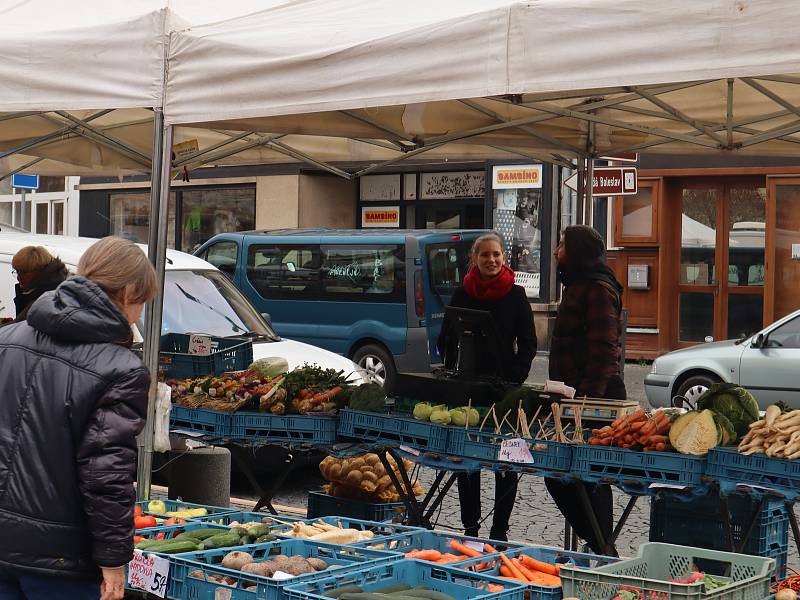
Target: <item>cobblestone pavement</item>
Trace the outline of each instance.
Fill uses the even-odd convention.
[[[542,478],[525,475],[520,482],[515,509],[511,520],[510,539],[564,547],[564,520],[547,493]],[[648,498],[639,498],[616,544],[621,556],[635,556],[639,544],[648,541],[650,503]],[[323,482],[316,469],[308,468],[293,475],[274,499],[276,503],[297,507],[306,507],[308,490],[319,490]],[[461,526],[457,491],[454,485],[446,497],[436,518],[437,528],[459,530]],[[644,393],[643,380],[650,366],[630,363],[626,365],[625,378],[629,398],[637,400],[644,406],[648,406]],[[482,506],[484,516],[492,508],[494,495],[494,479],[492,473],[484,472],[482,478]],[[543,357],[537,357],[534,362],[529,381],[545,381],[547,370],[547,360]],[[619,518],[630,497],[614,489],[615,518]],[[427,490],[435,474],[433,470],[422,467],[418,477]],[[800,559],[790,536],[789,566],[800,567]],[[491,523],[491,515],[481,527],[481,534],[488,536]],[[234,490],[246,495],[247,488],[239,483]]]

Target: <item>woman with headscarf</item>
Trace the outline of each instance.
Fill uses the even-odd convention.
[[[503,362],[503,379],[519,385],[527,378],[537,347],[532,311],[524,289],[520,286],[515,285],[515,274],[506,264],[502,238],[497,233],[487,233],[476,239],[471,250],[472,267],[464,278],[462,286],[454,292],[449,306],[485,311],[491,314],[499,335],[503,353],[509,359]],[[515,473],[495,473],[496,482],[494,512],[490,538],[505,541],[516,496],[518,478]],[[462,519],[466,535],[478,537],[481,518],[480,487],[480,471],[458,475],[458,486]],[[452,324],[446,315],[438,342],[439,353],[445,357],[446,366],[451,366],[458,353],[459,340]]]
[[[574,225],[566,228],[554,253],[561,282],[564,288],[556,319],[550,348],[549,367],[549,379],[563,382],[576,389],[576,397],[583,397],[625,400],[626,391],[620,368],[623,350],[621,346],[622,322],[621,318],[623,289],[606,261],[605,241],[595,229],[583,225]],[[595,534],[581,502],[576,485],[546,478],[546,486],[561,511],[581,538],[585,540],[594,552],[603,553],[605,549]],[[611,488],[607,485],[585,483],[586,488],[604,539],[608,541],[613,529],[613,510]]]

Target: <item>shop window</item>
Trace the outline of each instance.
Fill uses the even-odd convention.
[[[203,254],[203,258],[216,267],[230,278],[234,278],[238,257],[238,243],[233,241],[222,241],[208,247]]]
[[[224,188],[194,190],[181,190],[182,225],[181,250],[191,253],[216,234],[250,230],[255,228],[255,187],[228,187]]]
[[[634,195],[615,197],[615,245],[655,244],[658,240],[657,220],[658,208],[658,180],[638,180],[638,193]]]
[[[340,301],[405,302],[405,281],[404,254],[402,246],[363,247],[323,246],[321,267],[322,293],[325,299]]]
[[[259,245],[250,247],[248,254],[247,279],[263,299],[316,299],[318,294],[321,262],[319,246],[273,246]]]
[[[127,192],[113,193],[109,195],[110,219],[109,235],[120,237],[144,244],[148,243],[149,237],[150,209],[150,192]],[[167,246],[171,249],[175,248],[175,217],[176,195],[174,191],[169,195],[168,216],[168,227]]]
[[[65,192],[65,177],[47,176],[39,176],[39,187],[36,193],[61,192]]]
[[[539,298],[541,291],[541,265],[542,245],[541,214],[543,198],[542,188],[518,188],[516,189],[495,189],[493,204],[494,229],[503,237],[505,244],[505,253],[510,267],[515,271],[517,284],[525,288],[528,298]]]

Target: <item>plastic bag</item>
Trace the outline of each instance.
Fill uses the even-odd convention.
[[[171,445],[169,433],[171,402],[171,390],[169,386],[164,383],[159,383],[157,391],[156,404],[154,414],[154,439],[153,443],[155,452],[167,452],[171,450]]]

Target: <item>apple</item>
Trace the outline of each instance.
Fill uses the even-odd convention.
[[[148,512],[158,514],[164,514],[167,512],[167,508],[165,504],[162,500],[151,500],[148,504]]]

